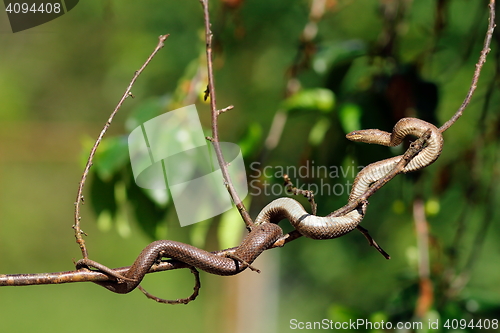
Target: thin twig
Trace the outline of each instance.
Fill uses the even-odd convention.
[[[487,56],[490,51],[490,46],[495,26],[495,0],[490,0],[489,7],[489,21],[488,28],[481,53],[474,72],[472,82],[468,92],[464,100],[459,108],[453,116],[444,124],[439,128],[441,132],[445,131],[454,123],[460,118],[464,110],[469,104],[473,94],[477,87],[478,82],[482,67],[486,61]]]
[[[471,85],[463,103],[453,117],[444,124],[440,129],[443,132],[449,128],[462,114],[463,110],[469,103],[473,93],[475,91],[481,70],[486,60],[486,57],[490,51],[490,43],[496,26],[495,21],[495,0],[490,0],[489,5],[489,21],[484,43],[473,77]],[[483,225],[478,233],[474,242],[474,247],[470,256],[462,272],[453,278],[449,276],[445,277],[449,280],[453,279],[453,281],[448,281],[449,285],[445,293],[447,298],[453,297],[464,288],[470,277],[470,273],[480,251],[478,249],[480,248],[490,222],[491,218],[487,218],[483,221]],[[454,244],[460,244],[463,233],[463,223],[458,223],[462,228],[459,228],[456,234]],[[457,259],[455,254],[451,259],[450,267],[453,267],[454,262],[456,266]],[[484,123],[486,106],[481,116],[481,124]],[[487,93],[487,101],[489,101],[488,97],[494,84],[493,83]],[[498,63],[495,70],[498,75]],[[487,207],[493,207],[493,201]],[[461,222],[466,218],[461,217]],[[491,199],[491,196],[487,195],[487,198]],[[449,275],[453,274],[450,269]],[[489,213],[484,216],[491,216]],[[495,182],[490,182],[490,184],[495,184]]]
[[[310,190],[305,190],[295,187],[287,174],[283,175],[284,180],[284,184],[287,191],[288,192],[294,195],[301,195],[308,199],[309,202],[311,206],[312,214],[316,216],[317,210],[317,204],[315,203],[314,196],[314,192]]]
[[[211,141],[213,145],[225,184],[231,197],[246,225],[248,230],[250,230],[254,224],[246,208],[235,189],[230,177],[225,160],[222,153],[219,142],[218,121],[218,115],[228,109],[217,110],[216,101],[216,93],[214,81],[213,68],[212,45],[213,33],[212,35],[210,21],[208,0],[199,0],[203,8],[204,14],[206,49],[207,62],[208,82],[207,96],[210,95],[210,104],[212,119],[212,137]]]
[[[367,240],[369,244],[369,245],[373,247],[387,259],[391,259],[390,255],[386,252],[383,249],[375,240],[369,233],[368,230],[359,225],[355,228],[359,231],[364,235]]]
[[[258,273],[261,273],[261,271],[257,268],[253,266],[249,263],[246,261],[241,259],[241,258],[234,254],[230,252],[226,252],[226,257],[232,259],[236,261],[236,264],[239,263],[243,264],[244,266],[249,268],[251,270]]]
[[[88,253],[85,245],[85,241],[82,236],[84,234],[80,226],[81,217],[80,214],[80,204],[83,204],[83,189],[92,164],[93,158],[98,147],[110,125],[114,117],[121,107],[127,97],[132,96],[131,89],[138,77],[156,54],[164,45],[165,40],[170,36],[167,34],[165,35],[159,36],[159,41],[154,50],[140,69],[136,71],[130,83],[105,125],[91,150],[78,188],[75,204],[74,224],[73,228],[75,232],[76,241],[79,245],[84,259],[88,258]]]
[[[199,291],[201,287],[201,283],[198,270],[194,267],[190,267],[192,273],[194,274],[195,278],[195,285],[193,289],[193,294],[186,298],[174,300],[169,300],[160,298],[153,295],[146,291],[143,287],[139,285],[138,287],[145,295],[147,297],[156,301],[157,302],[167,304],[187,304],[192,301],[194,301],[199,294]]]
[[[231,105],[227,107],[219,110],[217,110],[218,115],[222,114],[223,113],[233,109],[234,107],[235,106]]]

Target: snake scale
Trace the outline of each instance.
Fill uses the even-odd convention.
[[[342,236],[356,228],[365,215],[366,203],[362,203],[355,209],[342,216],[334,217],[334,212],[324,217],[315,216],[308,213],[299,202],[290,198],[280,198],[273,201],[263,208],[255,220],[256,225],[253,229],[244,239],[239,247],[235,248],[230,257],[225,255],[224,251],[214,252],[208,252],[190,245],[170,240],[161,240],[153,242],[144,249],[127,272],[120,275],[103,265],[88,259],[83,259],[77,262],[77,269],[91,267],[96,268],[117,278],[117,281],[99,282],[97,283],[114,292],[121,293],[128,293],[139,285],[144,276],[155,263],[162,258],[171,258],[185,263],[210,273],[220,275],[234,275],[244,270],[265,250],[269,248],[283,237],[282,230],[277,224],[284,219],[288,219],[294,228],[303,236],[314,239],[330,239]],[[439,157],[443,144],[443,140],[440,130],[433,125],[422,120],[414,118],[403,118],[397,122],[391,133],[375,129],[359,130],[347,134],[347,138],[353,141],[378,144],[388,146],[397,146],[409,135],[419,137],[429,130],[431,134],[425,147],[403,169],[404,173],[418,170],[431,164]],[[386,176],[394,167],[402,156],[398,156],[373,163],[362,169],[355,178],[348,201],[351,202],[360,196],[376,181]]]

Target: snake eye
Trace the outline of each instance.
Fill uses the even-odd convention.
[[[352,141],[357,141],[361,139],[362,137],[362,135],[358,132],[360,131],[354,131],[347,134],[346,133],[346,138]]]

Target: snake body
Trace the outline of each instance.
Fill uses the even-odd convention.
[[[239,247],[236,248],[231,254],[231,258],[226,256],[219,254],[206,251],[184,243],[168,240],[159,240],[151,243],[143,250],[128,271],[122,275],[118,275],[110,269],[103,265],[91,260],[85,259],[78,261],[76,265],[77,269],[84,267],[92,267],[97,268],[104,272],[116,277],[127,279],[120,281],[98,282],[98,284],[116,293],[127,293],[135,289],[152,266],[162,258],[172,258],[213,274],[225,276],[237,274],[244,270],[265,250],[274,244],[279,238],[283,236],[282,229],[276,224],[269,223],[254,228],[244,239]]]
[[[342,217],[332,217],[334,213],[321,217],[308,214],[300,203],[290,198],[279,198],[268,204],[257,217],[255,223],[261,225],[270,222],[277,223],[283,219],[288,219],[294,228],[306,237],[314,239],[329,239],[339,237],[355,229],[364,217],[365,209],[365,203]],[[352,141],[378,144],[388,146],[398,146],[404,138],[410,135],[421,137],[429,129],[432,133],[427,141],[427,146],[406,165],[402,172],[411,172],[428,166],[438,158],[442,150],[443,140],[441,133],[437,127],[420,119],[412,118],[403,118],[397,122],[391,133],[375,129],[360,130],[349,133],[346,137]],[[358,198],[368,189],[371,184],[384,177],[390,172],[401,158],[401,156],[398,156],[370,164],[361,170],[356,177],[353,183],[348,202],[352,202]]]
[[[443,145],[443,138],[439,129],[435,126],[422,120],[414,118],[403,118],[396,123],[393,129],[392,133],[390,133],[376,129],[371,129],[355,131],[345,135],[349,140],[357,142],[371,143],[393,147],[401,144],[404,138],[410,135],[418,137],[422,136],[428,129],[432,132],[427,142],[427,146],[407,164],[403,170],[404,173],[415,171],[423,168],[431,164],[440,156]],[[349,197],[349,201],[356,199],[364,193],[372,183],[384,177],[391,171],[402,156],[398,156],[373,163],[362,169],[356,177]]]
[[[309,214],[298,201],[290,198],[280,198],[273,201],[263,208],[255,220],[256,225],[239,246],[231,251],[208,252],[184,243],[167,240],[161,240],[153,242],[144,249],[129,270],[120,275],[103,265],[88,259],[83,259],[77,262],[77,268],[88,267],[94,267],[117,278],[117,281],[101,282],[97,283],[114,292],[121,293],[128,293],[139,285],[145,275],[156,262],[162,258],[169,258],[180,261],[210,273],[220,275],[234,275],[244,270],[265,250],[269,248],[283,237],[282,230],[277,224],[284,219],[288,219],[295,229],[304,236],[315,239],[329,239],[339,237],[355,229],[364,217],[366,208],[366,202],[362,202],[353,210],[342,216],[335,216],[334,212],[325,217],[321,217]],[[409,162],[402,172],[408,172],[420,169],[434,162],[439,156],[442,149],[443,141],[440,131],[433,125],[421,120],[413,118],[402,118],[395,126],[392,133],[372,129],[352,132],[347,135],[348,140],[392,146],[399,145],[406,136],[411,135],[419,137],[431,129],[431,135],[422,151]],[[365,192],[371,184],[388,174],[399,160],[399,156],[368,165],[356,176],[349,198],[349,202],[353,202]]]
[[[278,198],[267,205],[259,214],[255,220],[256,225],[264,225],[270,223],[277,223],[284,219],[288,219],[294,228],[300,232],[303,236],[314,239],[330,239],[339,237],[355,229],[364,217],[366,207],[365,203],[347,214],[339,217],[328,216],[322,217],[309,214],[298,201],[290,198]]]

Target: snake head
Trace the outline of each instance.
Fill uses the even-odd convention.
[[[353,131],[349,133],[346,134],[346,138],[351,141],[358,142],[359,142],[361,138],[362,140],[363,134],[358,132],[362,132],[362,130],[356,130],[358,131]]]
[[[346,138],[351,141],[357,142],[361,142],[373,144],[388,145],[390,141],[390,133],[386,132],[376,129],[367,129],[363,130],[359,130],[351,132],[346,135]]]
[[[361,131],[353,131],[347,134],[346,133],[346,138],[351,141],[358,142],[362,139],[363,135],[359,133]]]

